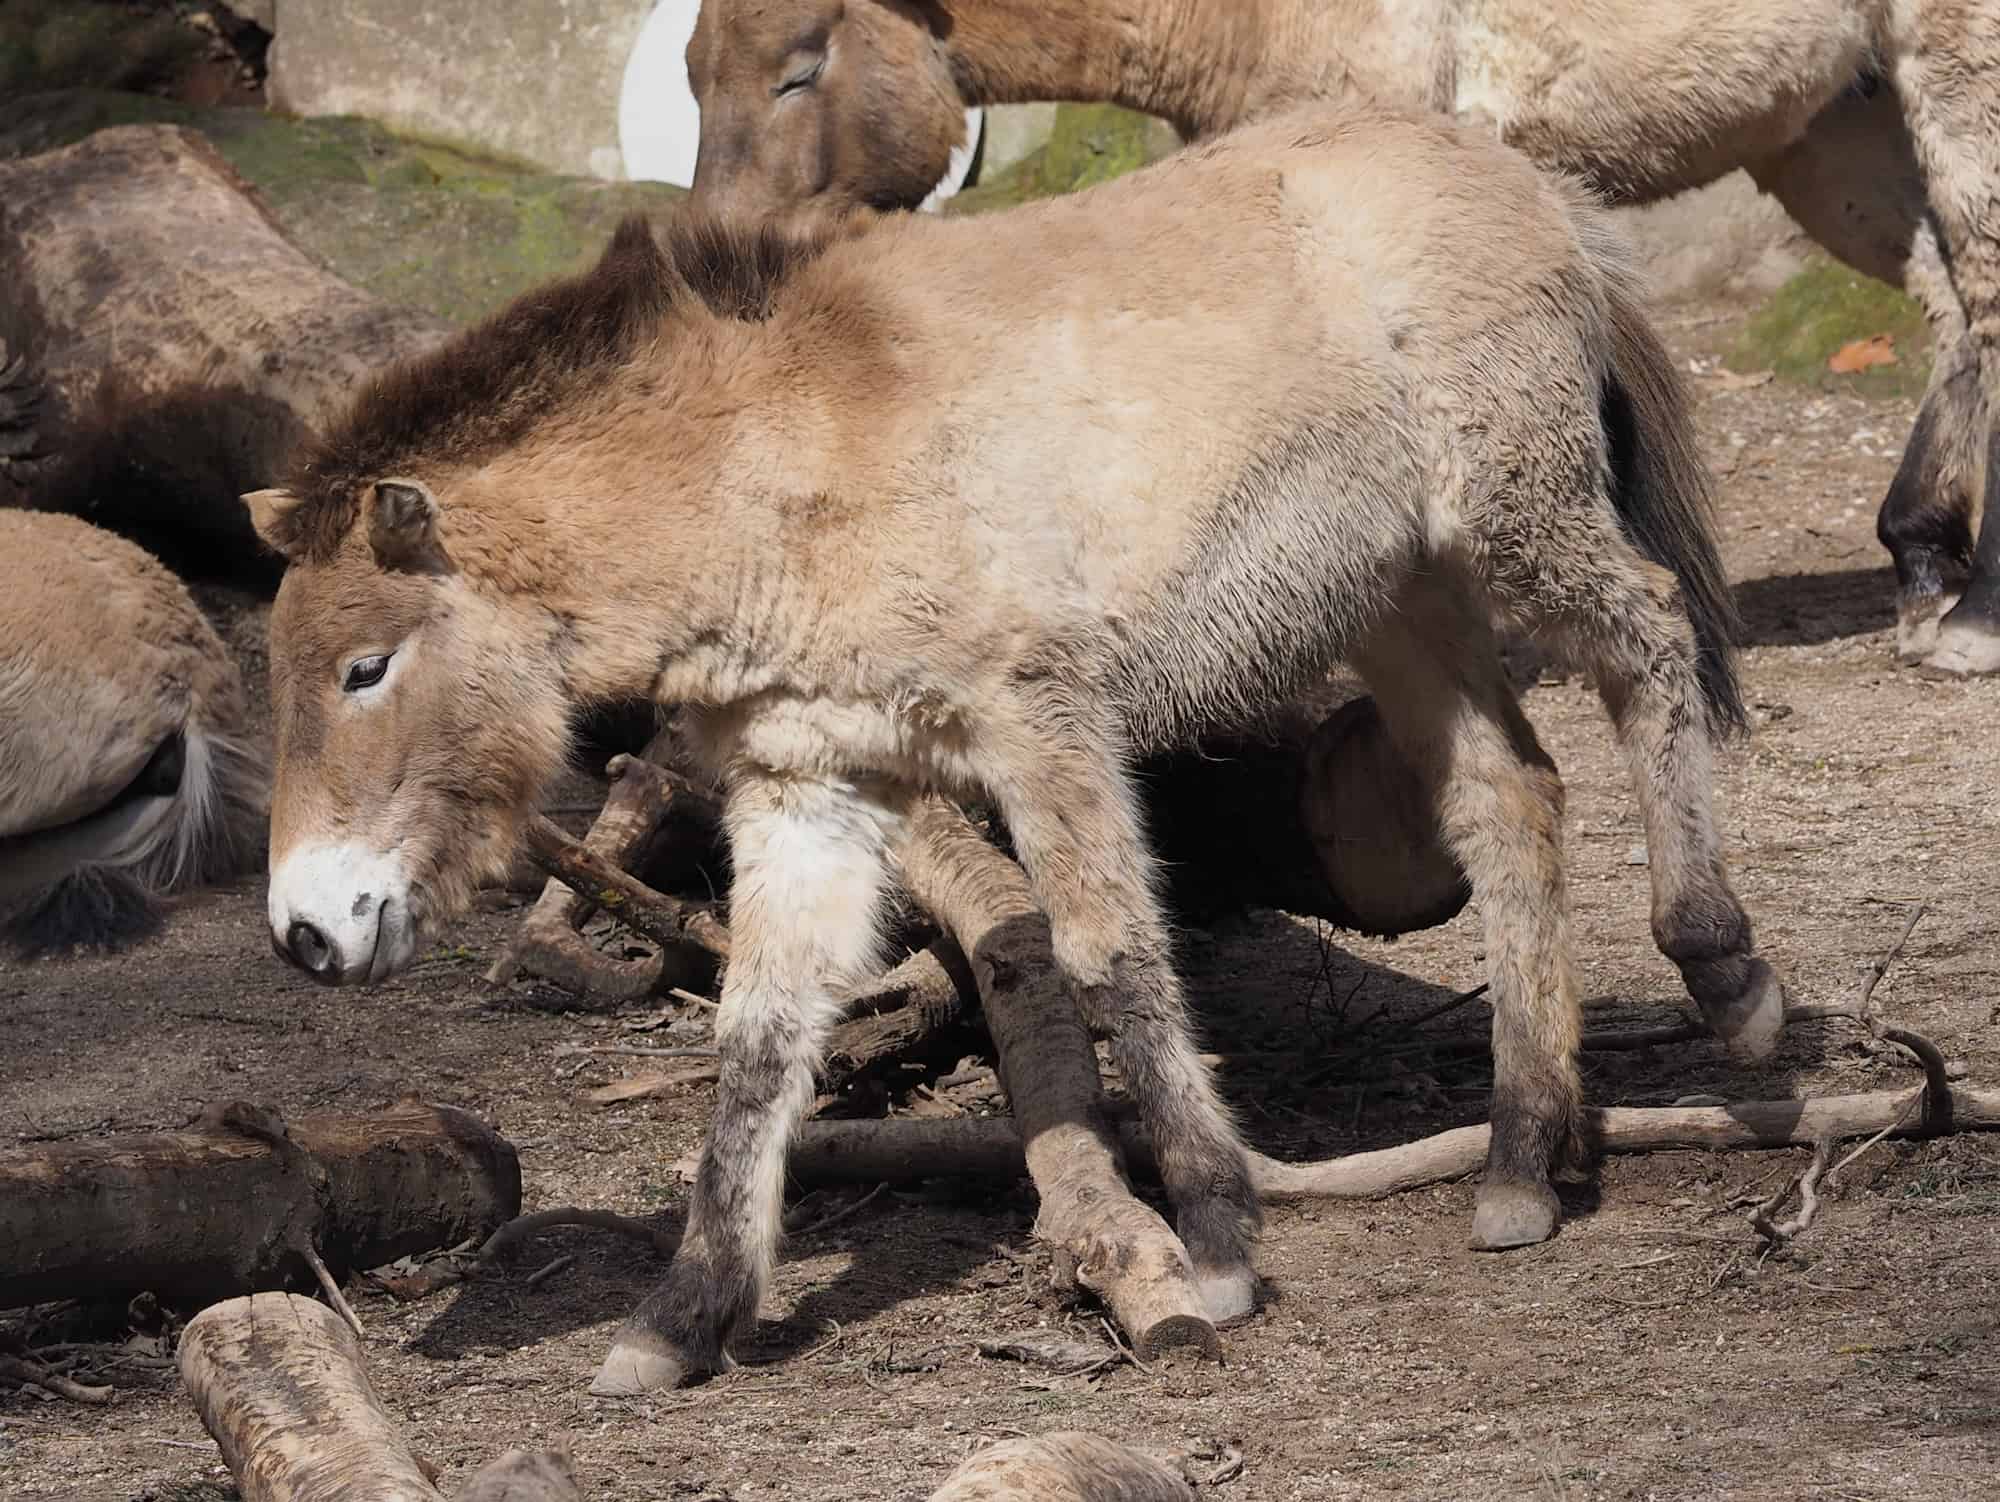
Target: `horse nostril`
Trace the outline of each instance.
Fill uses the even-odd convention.
[[[290,925],[287,935],[287,946],[291,959],[302,968],[316,975],[324,974],[333,967],[334,957],[333,947],[323,933],[309,922],[298,920]]]

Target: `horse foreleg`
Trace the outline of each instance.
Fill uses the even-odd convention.
[[[679,1249],[665,1280],[623,1325],[591,1386],[593,1394],[631,1394],[667,1387],[730,1366],[727,1344],[754,1317],[778,1249],[786,1150],[813,1097],[814,1072],[846,991],[866,979],[876,953],[888,855],[903,819],[901,802],[842,783],[744,773],[731,786],[725,812],[735,872],[731,896],[732,949],[715,1030],[720,1056],[718,1094]]]
[[[1892,8],[1893,77],[1905,109],[1952,282],[1963,305],[1988,411],[2000,410],[2000,5],[1988,0],[1907,0]],[[1990,448],[1979,493],[1984,510],[1972,571],[1961,598],[1942,619],[1928,665],[1959,673],[2000,672],[2000,525],[1993,517],[2000,500],[2000,465],[1990,461]]]
[[[1110,733],[1094,743],[1067,730],[1087,716],[1062,710],[1040,714],[1028,710],[1016,734],[995,737],[1009,748],[996,755],[988,780],[1038,901],[1049,920],[1056,961],[1074,989],[1088,1025],[1110,1040],[1114,1060],[1145,1125],[1210,1317],[1217,1322],[1249,1311],[1257,1292],[1251,1252],[1262,1217],[1247,1154],[1196,1045],[1181,984],[1172,964],[1167,929],[1151,880],[1152,866],[1130,784],[1112,752]]]

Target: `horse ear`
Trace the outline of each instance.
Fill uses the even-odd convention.
[[[437,534],[438,506],[427,488],[414,480],[391,478],[377,482],[372,489],[368,517],[368,540],[380,566],[388,570],[419,573],[446,573],[451,569]]]
[[[275,488],[259,490],[243,494],[241,499],[249,511],[253,528],[261,540],[276,553],[289,558],[296,552],[300,542],[299,530],[300,498],[288,490]]]

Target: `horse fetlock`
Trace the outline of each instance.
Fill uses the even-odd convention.
[[[731,1259],[713,1257],[684,1243],[665,1279],[621,1327],[589,1390],[595,1395],[629,1395],[679,1386],[734,1369],[727,1345],[734,1331],[753,1317],[758,1298],[757,1279],[741,1265],[731,1266]]]
[[[1185,1175],[1171,1174],[1168,1187],[1176,1208],[1176,1231],[1200,1276],[1236,1277],[1240,1273],[1249,1276],[1262,1219],[1261,1204],[1244,1162],[1239,1173],[1206,1176],[1198,1188],[1187,1189]]]
[[[1772,1055],[1784,1023],[1784,993],[1776,974],[1765,961],[1747,952],[1692,962],[1681,965],[1684,982],[1713,1033],[1727,1044],[1732,1055],[1744,1062],[1760,1062]]]

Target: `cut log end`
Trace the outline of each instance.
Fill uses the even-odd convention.
[[[1060,1432],[1029,1438],[1009,1440],[987,1447],[962,1464],[932,1496],[929,1502],[1194,1502],[1195,1491],[1181,1475],[1160,1461],[1092,1433]]]

